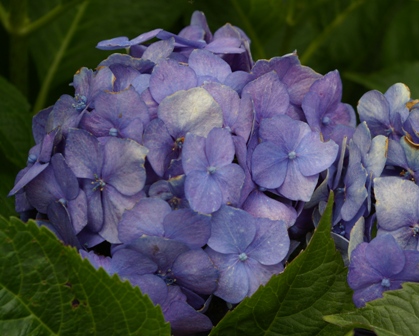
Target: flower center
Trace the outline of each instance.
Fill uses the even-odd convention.
[[[328,125],[330,123],[331,119],[327,116],[325,116],[324,118],[323,116],[322,122],[324,125]]]
[[[180,137],[176,139],[174,143],[173,150],[178,150],[182,149],[184,141],[184,137]]]
[[[248,259],[248,258],[247,254],[243,252],[243,254],[242,252],[239,256],[239,260],[241,261],[244,261]]]
[[[118,135],[118,132],[116,128],[111,128],[109,131],[109,135],[115,137]]]
[[[96,180],[91,182],[92,186],[93,184],[93,191],[96,191],[98,188],[102,192],[106,184],[101,178],[99,178],[97,174],[94,174],[95,179]]]
[[[37,159],[37,156],[33,154],[31,154],[28,156],[27,163],[30,164],[35,163]]]
[[[76,112],[81,112],[86,108],[87,104],[87,100],[86,96],[77,94],[76,93],[75,98],[76,102],[71,105],[78,111]]]
[[[386,278],[383,278],[381,284],[383,287],[389,288],[390,286],[390,280]]]
[[[208,173],[210,174],[214,174],[216,171],[216,167],[212,166],[211,166],[207,168]]]
[[[295,151],[291,151],[290,153],[289,151],[288,157],[291,161],[292,160],[296,158],[297,156],[296,152]]]
[[[63,198],[61,198],[57,201],[60,203],[65,206],[67,205],[67,200]]]
[[[415,225],[411,226],[412,232],[413,237],[416,237],[419,233],[419,224],[413,224]]]
[[[164,273],[160,270],[158,271],[156,275],[161,278],[165,282],[167,286],[174,284],[176,281],[176,279],[172,277],[171,270],[172,269],[168,269],[166,273]]]

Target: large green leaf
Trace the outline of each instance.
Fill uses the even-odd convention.
[[[30,107],[24,96],[11,84],[4,78],[0,76],[0,113],[1,117],[0,128],[0,147],[6,157],[18,167],[24,167],[26,164],[28,152],[33,142],[32,138],[31,121],[30,115],[28,112]]]
[[[368,302],[365,307],[352,312],[335,315],[325,316],[325,320],[331,323],[347,328],[363,328],[373,331],[379,336],[399,335],[402,336],[414,336],[418,335],[419,325],[419,283],[403,283],[403,289],[385,292],[383,298]]]
[[[332,210],[333,206],[333,196],[331,195],[325,212],[306,250],[299,255],[287,266],[282,274],[273,277],[266,286],[261,287],[252,297],[245,299],[214,328],[210,335],[325,335],[343,335],[347,329],[333,326],[323,321],[323,316],[331,313],[328,312],[340,312],[352,309],[351,291],[346,282],[347,271],[330,235]]]
[[[63,246],[49,230],[43,227],[38,228],[35,222],[31,221],[26,225],[14,217],[9,221],[0,216],[0,335],[72,335],[170,335],[170,325],[164,322],[160,307],[155,307],[147,296],[142,295],[138,288],[134,288],[127,282],[121,282],[117,276],[110,277],[102,268],[96,271],[88,261],[82,259],[74,248]]]

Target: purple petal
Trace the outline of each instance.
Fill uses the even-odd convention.
[[[97,44],[96,48],[103,50],[114,50],[119,49],[126,48],[130,46],[130,43],[128,37],[122,36],[124,37],[118,37],[102,41],[101,41]]]
[[[408,87],[404,84],[402,83],[397,83],[393,85],[383,94],[389,103],[390,107],[390,111],[394,111],[405,110],[407,111],[406,103],[410,101],[410,91]]]
[[[222,128],[213,128],[207,136],[205,150],[205,154],[208,160],[209,165],[213,167],[221,167],[229,164],[233,161],[235,152],[234,145],[232,138],[230,134],[226,129]]]
[[[197,76],[207,76],[216,78],[221,84],[231,72],[230,66],[222,59],[211,52],[206,50],[195,49],[190,55],[188,63],[190,67],[194,70]]]
[[[140,200],[132,209],[125,211],[118,225],[118,237],[121,242],[125,243],[138,238],[143,235],[160,236],[164,236],[163,221],[165,216],[171,212],[171,209],[167,202],[156,198],[146,198]]]
[[[55,177],[58,184],[66,200],[70,200],[74,199],[78,196],[80,188],[79,187],[78,181],[72,170],[68,166],[63,155],[58,153],[51,158],[51,162]]]
[[[360,99],[357,107],[359,116],[361,121],[366,121],[371,132],[373,136],[380,134],[384,135],[390,124],[390,107],[389,103],[383,94],[378,91],[374,90],[366,93]]]
[[[86,131],[78,129],[71,129],[68,133],[65,149],[65,157],[68,165],[78,178],[86,178],[93,179],[95,175],[99,175],[101,171],[103,156],[98,140],[90,133]]]
[[[348,278],[348,283],[351,288],[355,291],[365,288],[373,284],[380,283],[381,287],[381,281],[383,277],[378,271],[371,267],[366,258],[366,249],[369,243],[360,243],[353,251],[351,255],[351,262],[349,267]]]
[[[256,190],[250,194],[243,205],[242,208],[251,214],[256,217],[268,218],[272,220],[283,220],[289,228],[295,223],[297,216],[295,209],[276,200],[269,197],[259,190]]]
[[[260,124],[259,136],[265,141],[269,141],[276,144],[282,147],[284,151],[285,149],[287,156],[290,151],[295,151],[298,145],[306,135],[310,133],[310,127],[304,122],[292,119],[288,116],[285,115],[281,116],[277,116],[273,118],[267,118],[262,120]]]
[[[335,160],[339,150],[339,146],[332,140],[323,143],[320,139],[320,134],[316,132],[311,132],[306,134],[299,144],[296,150],[299,169],[304,176],[311,176],[319,173],[325,170],[331,166]]]
[[[287,172],[283,184],[276,190],[284,196],[292,200],[296,200],[309,201],[313,193],[317,183],[318,179],[318,174],[310,176],[305,176],[301,174],[300,169],[296,160],[289,160],[287,168]]]
[[[278,274],[284,270],[284,267],[282,263],[279,263],[275,265],[269,265],[269,266],[261,264],[255,260],[250,258],[246,260],[246,268],[247,276],[249,280],[249,290],[246,296],[251,296],[261,285],[265,285],[270,279],[274,274]]]
[[[392,231],[405,226],[409,226],[417,223],[419,217],[418,215],[419,187],[414,183],[408,180],[404,180],[396,177],[387,177],[383,178],[374,178],[374,189],[376,201],[376,206],[377,218],[379,226],[386,230]]]
[[[405,265],[405,258],[403,250],[399,247],[394,238],[389,234],[378,236],[371,241],[368,245],[365,250],[365,257],[371,267],[381,274],[384,278],[389,278],[401,272]]]
[[[160,104],[164,98],[171,95],[176,92],[182,90],[187,90],[197,86],[197,80],[195,72],[189,67],[178,63],[178,62],[169,59],[160,63],[154,67],[150,80],[150,91],[154,99]]]
[[[252,175],[255,182],[261,186],[267,188],[277,188],[283,184],[288,168],[288,156],[281,147],[270,142],[263,142],[256,147],[252,156]]]
[[[86,226],[88,222],[87,213],[87,200],[86,195],[83,190],[80,190],[76,198],[67,202],[67,206],[76,235]]]
[[[49,162],[45,163],[35,162],[32,166],[27,169],[27,170],[14,186],[12,190],[9,192],[8,196],[10,196],[14,195],[25,186],[40,174],[49,166]]]
[[[46,126],[49,115],[53,109],[53,105],[49,107],[40,111],[33,117],[32,122],[32,133],[36,144],[40,144],[42,140],[46,134]]]
[[[156,272],[158,267],[155,263],[148,258],[142,254],[136,251],[124,248],[121,248],[112,254],[111,264],[109,270],[111,274],[116,273],[122,277],[130,276],[128,277],[140,276],[146,274],[152,274]]]
[[[143,254],[149,258],[157,264],[160,271],[164,273],[170,269],[171,269],[174,262],[178,257],[180,255],[190,250],[185,244],[172,240],[159,237],[148,236],[144,236],[126,245],[128,249],[129,248],[139,252]]]
[[[188,175],[191,172],[195,170],[206,171],[209,166],[209,163],[205,151],[205,146],[206,140],[205,138],[191,133],[187,133],[185,137],[184,143],[182,149],[182,164],[184,172]]]
[[[248,293],[250,288],[249,280],[245,264],[238,259],[238,254],[221,254],[207,247],[206,251],[216,267],[220,272],[220,277],[218,283],[218,287],[214,294],[224,300],[230,303],[237,303],[243,300]]]
[[[171,39],[156,42],[149,45],[145,51],[142,56],[142,58],[147,59],[157,64],[158,63],[163,60],[169,57],[172,52],[174,48],[175,42],[173,38],[169,38]]]
[[[160,305],[166,300],[168,293],[169,288],[163,280],[157,276],[153,274],[145,274],[140,276],[129,276],[124,277],[127,278],[133,286],[138,286],[143,294],[147,294],[155,305],[160,304]]]
[[[169,286],[168,289],[168,296],[166,301],[162,305],[162,309],[164,314],[165,320],[171,324],[172,332],[176,335],[189,335],[210,330],[213,326],[211,320],[205,315],[197,311],[187,303],[184,294],[182,294],[179,287]]]
[[[230,164],[215,170],[214,176],[217,182],[222,193],[223,203],[230,205],[237,206],[240,196],[241,190],[243,186],[245,178],[245,174],[243,170],[239,165],[235,164]]]
[[[145,130],[144,135],[144,146],[149,149],[148,153],[147,158],[153,168],[153,169],[158,176],[163,176],[170,163],[171,160],[178,158],[178,151],[174,150],[175,148],[175,141],[169,134],[165,125],[163,121],[159,119],[155,119],[150,122]]]
[[[206,245],[211,233],[211,220],[210,216],[199,214],[189,209],[180,209],[175,211],[171,211],[164,219],[163,224],[165,237],[179,241],[184,243],[192,249],[195,249]]]
[[[290,240],[288,236],[287,227],[285,221],[273,221],[269,219],[261,218],[256,219],[257,227],[257,231],[254,240],[246,250],[246,254],[251,258],[256,260],[263,265],[275,265],[282,261],[288,253],[290,244]]]
[[[127,196],[131,196],[141,191],[144,186],[146,176],[145,175],[144,162],[148,149],[129,139],[121,139],[113,137],[109,138],[104,147],[104,154],[105,160],[102,171],[102,177],[105,183],[109,184],[116,188],[120,193]]]
[[[188,131],[197,135],[206,137],[210,130],[215,127],[222,127],[223,120],[222,111],[220,107],[208,92],[202,88],[193,88],[186,91],[179,91],[166,98],[160,103],[158,111],[158,117],[163,120],[170,134],[174,137],[184,136]]]
[[[58,238],[62,240],[66,245],[74,246],[78,249],[82,249],[80,243],[76,236],[74,228],[71,222],[70,217],[64,205],[59,202],[53,202],[48,206],[47,213],[48,217],[50,221],[54,231],[58,233]]]
[[[214,265],[206,253],[201,249],[196,249],[185,252],[178,256],[178,258],[174,261],[172,269],[173,275],[176,279],[176,283],[180,286],[185,287],[199,294],[206,294],[208,295],[213,293],[217,287],[217,282],[219,275]]]
[[[260,122],[262,118],[269,118],[278,115],[285,114],[287,111],[289,103],[289,96],[286,88],[284,84],[280,82],[276,73],[272,71],[256,79],[249,83],[243,88],[242,97],[250,97],[253,101],[257,122]]]
[[[207,50],[213,53],[220,54],[240,54],[245,52],[246,50],[244,48],[240,48],[240,47],[242,43],[239,39],[235,38],[227,37],[222,37],[214,40],[208,44],[205,48]]]
[[[223,202],[223,196],[218,183],[214,176],[205,171],[194,170],[187,175],[185,183],[185,195],[192,209],[199,212],[208,214],[218,210]]]
[[[121,242],[118,237],[118,232],[117,228],[120,221],[125,210],[133,207],[142,197],[141,193],[128,197],[121,194],[114,188],[110,185],[106,185],[104,189],[99,193],[102,193],[103,211],[103,225],[99,232],[100,235],[109,242],[113,244],[117,244]],[[95,191],[98,193],[100,191]]]
[[[101,192],[97,190],[93,190],[92,183],[93,185],[93,181],[87,179],[82,181],[83,189],[86,195],[87,202],[88,208],[87,206],[88,212],[87,210],[88,222],[87,227],[91,232],[95,233],[99,232],[103,225],[103,213],[102,200],[102,196]]]
[[[212,227],[211,236],[208,241],[208,246],[214,250],[221,253],[235,253],[237,257],[240,253],[245,251],[254,238],[256,233],[256,226],[254,222],[255,220],[252,216],[243,210],[226,206],[222,206],[220,210],[216,212],[212,215]]]

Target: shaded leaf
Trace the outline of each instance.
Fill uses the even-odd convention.
[[[127,282],[121,282],[117,276],[110,277],[102,268],[96,271],[88,261],[82,259],[74,248],[63,246],[49,230],[44,227],[38,228],[35,222],[30,221],[27,225],[14,217],[8,221],[0,216],[0,335],[140,335],[170,335],[170,326],[164,322],[160,307],[154,307],[149,298],[141,294],[139,288],[134,288]]]
[[[51,83],[52,88],[56,87],[61,84],[67,85],[72,82],[74,73],[80,68],[84,66],[91,68],[95,68],[101,60],[105,59],[109,54],[95,48],[99,41],[123,35],[132,38],[155,28],[168,28],[180,18],[188,2],[183,0],[167,1],[163,0],[149,1],[138,1],[122,0],[117,2],[110,0],[90,0],[80,19],[79,23],[72,32],[72,25],[78,17],[80,6],[69,10],[47,26],[34,33],[30,42],[30,51],[34,58],[39,78],[43,83],[50,75],[54,78]],[[51,65],[58,62],[57,68],[51,71]],[[59,3],[59,1],[50,1],[44,0],[41,2],[52,2]],[[52,103],[57,97],[53,97],[48,103]],[[64,47],[67,42],[69,47]],[[41,6],[36,3],[37,8]]]
[[[0,147],[6,157],[18,167],[22,167],[26,166],[28,152],[33,142],[32,137],[31,120],[29,112],[29,105],[24,96],[11,84],[4,78],[0,76],[0,110],[1,114],[0,131]]]
[[[416,336],[419,328],[419,283],[404,283],[401,290],[397,290],[384,292],[383,298],[378,299],[367,303],[365,307],[352,312],[334,315],[325,316],[324,319],[329,322],[345,328],[363,328],[373,331],[379,336],[395,335],[408,336]]]
[[[333,199],[330,195],[328,204],[323,216],[306,250],[296,257],[285,269],[283,273],[273,277],[266,286],[262,286],[252,297],[245,299],[214,328],[210,335],[334,335],[342,335],[347,329],[335,327],[324,322],[323,317],[331,311],[341,312],[353,308],[351,291],[346,282],[347,271],[330,235]]]
[[[344,73],[344,77],[362,85],[371,90],[374,89],[383,93],[392,85],[399,82],[406,84],[410,89],[412,98],[414,99],[419,97],[419,62],[411,62],[407,63],[398,63],[395,65],[370,74],[352,73],[350,72]]]

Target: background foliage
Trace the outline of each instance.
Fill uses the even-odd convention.
[[[13,198],[5,197],[13,186],[16,173],[25,166],[28,150],[33,144],[31,129],[31,118],[38,111],[51,105],[64,93],[74,94],[70,85],[73,74],[82,66],[93,68],[110,53],[94,49],[98,41],[118,36],[127,36],[131,39],[144,32],[158,27],[176,33],[189,22],[192,12],[196,10],[204,11],[212,31],[229,22],[243,29],[253,41],[251,46],[254,60],[282,55],[297,50],[301,62],[323,74],[335,69],[339,69],[343,82],[343,101],[356,107],[357,101],[367,90],[376,89],[384,91],[395,82],[404,82],[410,87],[413,98],[419,98],[419,23],[416,16],[419,11],[419,1],[409,0],[213,0],[49,0],[28,1],[24,0],[0,0],[0,39],[1,43],[0,66],[0,214],[6,217],[14,214]],[[335,323],[342,325],[345,317]]]

